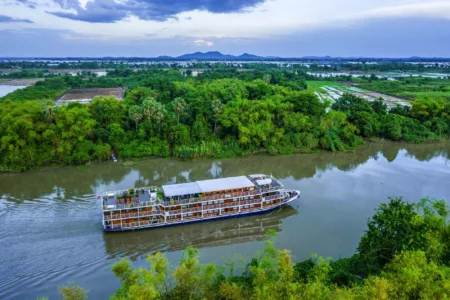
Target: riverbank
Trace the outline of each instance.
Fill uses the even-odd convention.
[[[279,155],[275,155],[269,154],[268,150],[264,149],[263,150],[250,152],[244,152],[239,155],[229,156],[222,156],[224,155],[217,156],[197,157],[193,159],[186,159],[174,157],[164,157],[152,156],[136,157],[124,159],[118,158],[116,163],[126,167],[130,167],[144,161],[159,159],[164,159],[176,161],[188,161],[193,162],[214,159],[221,159],[244,158],[253,156],[258,157],[269,157],[286,156],[298,154],[312,154],[337,153],[325,150],[303,151],[297,151],[291,154]],[[82,168],[87,168],[93,166],[113,162],[109,160],[103,161],[90,161],[86,163],[73,165],[61,163],[54,163],[47,165],[37,166],[34,168],[22,171],[9,170],[0,168],[0,174],[16,174],[33,171],[42,170],[54,170],[71,167]],[[400,147],[405,147],[405,145],[441,145],[445,147],[445,145],[450,145],[450,140],[428,141],[420,144],[400,142],[396,142],[384,139],[372,138],[364,139],[365,143],[373,144],[396,145]],[[354,150],[340,151],[340,153],[357,153],[361,147],[365,147],[365,145],[360,145]]]

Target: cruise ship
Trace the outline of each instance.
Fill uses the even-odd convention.
[[[126,190],[107,192],[97,198],[102,200],[102,225],[104,231],[119,231],[145,229],[201,222],[266,213],[282,206],[294,200],[300,196],[300,191],[294,190],[285,190],[283,184],[271,175],[255,174],[255,175],[231,177],[198,181],[179,184],[165,185],[158,187],[131,188]]]

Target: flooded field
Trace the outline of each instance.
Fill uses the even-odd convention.
[[[367,100],[368,101],[373,101],[381,98],[389,109],[398,105],[405,106],[410,106],[409,101],[401,98],[388,95],[377,92],[369,91],[359,88],[355,86],[349,86],[342,84],[336,84],[336,83],[331,86],[329,85],[324,85],[319,87],[315,89],[315,93],[322,101],[327,100],[332,103],[341,97],[345,93],[349,93]]]
[[[405,145],[401,144],[371,144],[357,148],[355,153],[334,153],[328,152],[275,157],[267,156],[182,162],[166,159],[155,159],[138,162],[131,166],[111,162],[93,165],[84,168],[66,167],[47,169],[19,174],[0,174],[0,181],[0,299],[35,299],[42,296],[58,299],[58,287],[72,281],[89,290],[89,299],[107,299],[120,285],[110,270],[113,263],[125,257],[131,259],[135,267],[148,265],[145,260],[147,254],[163,251],[172,264],[179,261],[182,249],[190,245],[200,248],[202,262],[222,263],[237,252],[246,262],[264,247],[263,235],[269,228],[278,231],[276,247],[291,250],[294,261],[306,259],[313,253],[336,258],[347,257],[353,254],[366,227],[366,221],[373,213],[374,208],[391,197],[403,196],[412,202],[426,196],[450,200],[450,144]],[[301,189],[301,198],[281,209],[265,215],[181,226],[120,233],[104,233],[101,228],[101,207],[96,196],[104,191],[226,177],[254,173],[274,174],[288,189]]]

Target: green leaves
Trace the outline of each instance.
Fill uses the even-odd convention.
[[[358,249],[362,259],[367,265],[368,270],[377,272],[397,254],[405,250],[418,250],[427,251],[428,254],[439,261],[443,254],[443,250],[435,247],[437,240],[442,240],[442,236],[445,232],[444,227],[446,223],[446,218],[448,214],[448,206],[442,201],[432,201],[427,198],[421,200],[416,206],[406,202],[401,198],[390,198],[389,203],[380,205],[372,219],[368,221],[368,229],[365,234],[361,239]]]
[[[142,107],[141,107],[137,105],[134,105],[130,107],[128,112],[129,118],[135,122],[135,128],[137,132],[137,125],[138,123],[143,117],[144,116]]]

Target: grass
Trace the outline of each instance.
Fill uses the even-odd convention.
[[[450,92],[413,92],[403,91],[398,93],[398,95],[408,99],[421,99],[425,98],[436,99],[445,99],[449,101],[450,101]]]

